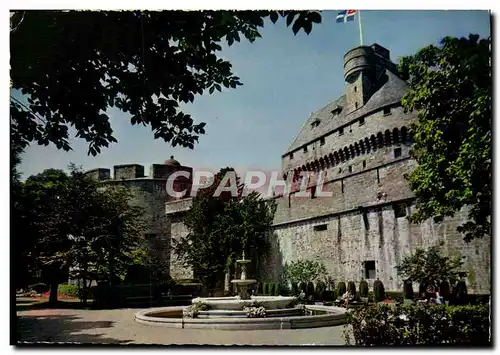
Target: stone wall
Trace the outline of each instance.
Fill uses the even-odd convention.
[[[166,193],[166,185],[165,180],[155,179],[132,179],[128,180],[111,180],[104,183],[107,186],[116,184],[130,188],[133,197],[131,203],[142,208],[144,215],[146,226],[144,233],[144,237],[152,238],[155,245],[157,245],[160,251],[159,255],[168,265],[170,262],[170,249],[171,239],[170,241],[171,231],[170,222],[165,213],[165,204],[169,198]]]
[[[429,220],[419,225],[410,224],[404,215],[397,218],[392,204],[369,207],[364,211],[356,211],[276,226],[272,250],[260,261],[259,280],[277,280],[285,263],[295,260],[306,259],[323,262],[331,276],[337,280],[358,282],[365,277],[364,261],[375,261],[375,276],[384,283],[386,290],[402,290],[402,280],[398,277],[395,267],[405,256],[419,248],[426,248],[444,241],[443,249],[449,256],[459,253],[465,257],[463,270],[468,274],[466,280],[471,293],[490,293],[491,254],[490,239],[476,240],[468,244],[463,241],[463,237],[455,229],[467,215],[463,210],[453,218],[448,218],[439,225]],[[314,226],[326,225],[327,230],[315,230]],[[414,207],[410,202],[405,213],[409,214]],[[369,285],[373,284],[374,279],[368,279]]]
[[[144,166],[136,164],[127,164],[123,165],[118,165],[114,166],[114,178],[115,180],[126,179],[132,179],[144,177]]]

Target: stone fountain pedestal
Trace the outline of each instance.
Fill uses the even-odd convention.
[[[240,279],[236,279],[231,281],[231,283],[235,284],[238,290],[239,295],[241,300],[250,300],[250,295],[248,291],[249,286],[258,282],[254,279],[246,279],[246,269],[247,265],[252,261],[245,258],[244,252],[242,260],[236,260],[237,264],[241,265],[241,274]]]

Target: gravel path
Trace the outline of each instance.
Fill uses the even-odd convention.
[[[58,342],[132,344],[159,344],[166,345],[179,344],[226,345],[344,345],[343,334],[343,326],[307,329],[287,330],[228,331],[214,330],[180,329],[149,326],[139,324],[134,321],[134,314],[140,309],[90,310],[56,309],[34,309],[17,312],[17,329],[19,342]]]

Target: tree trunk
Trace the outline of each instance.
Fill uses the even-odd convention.
[[[51,283],[49,297],[49,304],[56,304],[58,301],[58,283]]]

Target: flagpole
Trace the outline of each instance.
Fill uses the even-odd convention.
[[[363,35],[362,31],[361,14],[361,10],[358,10],[358,20],[359,24],[360,40],[360,45],[363,46]]]

